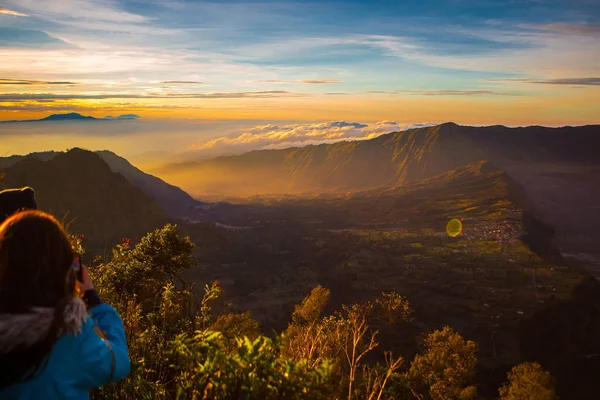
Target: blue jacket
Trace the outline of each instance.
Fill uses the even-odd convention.
[[[101,386],[112,381],[118,380],[128,375],[130,370],[130,363],[123,324],[117,312],[112,306],[102,303],[92,307],[87,314],[84,307],[81,318],[81,322],[75,331],[63,334],[56,343],[52,350],[45,368],[32,380],[13,385],[0,391],[0,399],[14,400],[29,399],[89,399],[89,389]],[[95,325],[103,332],[106,340],[97,333]]]

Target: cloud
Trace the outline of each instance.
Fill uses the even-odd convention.
[[[33,15],[39,15],[55,19],[59,22],[63,22],[79,20],[81,22],[93,20],[105,21],[115,23],[115,27],[118,23],[144,23],[148,21],[146,17],[121,10],[116,6],[116,2],[109,0],[70,0],[50,1],[28,0],[9,0],[6,2],[18,5],[20,8],[28,10]]]
[[[23,17],[27,17],[30,15],[22,13],[16,11],[10,10],[0,7],[0,14],[15,16]]]
[[[308,79],[304,80],[301,80],[300,83],[307,84],[339,84],[344,83],[336,79]]]
[[[204,82],[194,81],[183,81],[174,80],[170,81],[163,81],[159,83],[161,84],[201,84]]]
[[[241,131],[233,135],[219,137],[193,144],[187,150],[203,153],[216,154],[233,154],[246,152],[252,150],[282,148],[300,146],[311,144],[330,143],[346,140],[359,140],[370,139],[390,132],[408,129],[415,127],[429,126],[433,124],[403,124],[393,121],[381,121],[369,124],[365,123],[344,121],[331,121],[322,123],[304,124],[293,124],[280,126],[272,124],[263,125]]]
[[[22,80],[16,79],[0,78],[0,85],[75,85],[79,84],[75,82],[63,81],[52,81],[30,80]]]
[[[32,49],[42,48],[46,49],[49,48],[53,49],[70,48],[71,45],[62,40],[52,36],[40,30],[22,29],[0,26],[0,47],[6,47],[11,48],[10,52],[3,51],[3,53],[13,54],[12,48],[19,48]],[[9,57],[5,54],[2,54],[3,62],[10,66]]]
[[[542,30],[558,32],[570,35],[595,36],[600,36],[600,25],[588,24],[574,24],[556,23],[558,24],[553,24],[538,26],[534,28]]]
[[[0,111],[29,111],[34,112],[57,111],[96,111],[96,108],[85,107],[67,104],[61,105],[55,105],[51,104],[47,105],[41,104],[35,104],[27,103],[29,104],[4,105],[0,104]]]
[[[566,85],[589,86],[600,86],[600,77],[584,77],[582,78],[569,78],[547,79],[518,78],[493,79],[489,79],[493,81],[508,82],[517,82],[538,84],[557,85]]]
[[[328,78],[323,79],[315,79],[293,80],[257,80],[252,82],[263,83],[287,84],[342,84],[343,82],[336,79]]]
[[[118,93],[112,94],[108,93],[102,94],[65,94],[43,93],[8,93],[0,94],[0,102],[7,102],[39,100],[75,100],[98,99],[183,99],[187,98],[200,99],[254,98],[300,97],[305,95],[304,94],[285,91],[257,91],[253,92],[232,92],[210,93],[158,94],[134,94]]]
[[[396,95],[401,94],[406,94],[426,96],[478,96],[482,95],[501,96],[519,96],[519,94],[500,92],[493,91],[487,90],[393,90],[389,91],[377,90],[367,91],[364,93],[371,94],[392,94]]]

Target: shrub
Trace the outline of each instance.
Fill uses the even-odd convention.
[[[526,362],[513,367],[508,374],[508,382],[503,385],[499,391],[501,400],[556,400],[557,398],[552,377],[549,372],[544,371],[538,362]]]

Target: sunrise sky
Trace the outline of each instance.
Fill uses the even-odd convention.
[[[0,0],[0,120],[41,118],[53,113],[76,112],[97,117],[130,113],[138,114],[143,121],[160,120],[157,124],[115,129],[142,132],[153,138],[138,153],[159,152],[169,145],[192,151],[257,140],[261,147],[286,145],[285,133],[313,135],[300,143],[349,137],[364,137],[393,128],[449,121],[465,124],[546,125],[576,125],[600,122],[600,9],[598,0],[372,1],[308,1],[76,0]],[[9,152],[40,150],[10,138],[13,147],[0,149]],[[174,123],[173,139],[160,141],[167,118]],[[114,142],[118,149],[130,146],[120,138]],[[102,141],[101,132],[88,140]],[[62,147],[54,142],[47,142],[49,147]]]

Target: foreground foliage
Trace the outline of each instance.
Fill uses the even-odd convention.
[[[179,276],[194,264],[192,256],[193,244],[188,237],[179,237],[176,226],[169,225],[148,234],[134,247],[127,238],[114,248],[111,259],[89,269],[102,298],[117,308],[125,326],[132,364],[131,375],[122,381],[102,387],[92,393],[94,399],[366,399],[406,399],[459,400],[476,399],[477,391],[473,384],[476,366],[476,344],[463,338],[448,326],[430,333],[423,342],[423,351],[407,367],[402,356],[379,350],[378,327],[389,326],[402,335],[402,323],[412,320],[413,312],[407,299],[394,292],[386,293],[371,301],[342,306],[341,310],[329,315],[325,313],[330,294],[328,289],[317,285],[294,310],[287,330],[273,338],[261,336],[259,324],[247,313],[214,315],[212,304],[224,293],[218,282],[205,285],[202,297]],[[509,377],[509,383],[499,390],[503,399],[555,399],[535,386],[536,380],[551,391],[551,377],[536,364],[524,364],[514,368]],[[542,393],[537,397],[522,397],[530,393]]]

